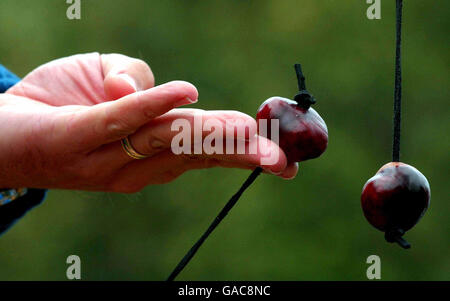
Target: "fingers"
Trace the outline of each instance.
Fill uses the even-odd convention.
[[[198,93],[196,89],[193,85],[186,82],[178,81],[174,81],[147,90],[130,94],[117,100],[103,103],[92,106],[77,113],[71,121],[69,129],[69,133],[76,137],[83,137],[76,141],[85,148],[90,149],[111,142],[121,139],[133,133],[140,127],[156,117],[163,114],[176,107],[197,102]]]
[[[129,137],[130,143],[137,152],[151,157],[166,151],[191,159],[187,161],[216,160],[223,162],[228,162],[255,167],[260,165],[271,173],[279,174],[285,169],[287,162],[284,152],[273,142],[263,137],[256,136],[257,127],[256,122],[253,118],[243,113],[234,111],[206,111],[194,109],[176,109],[152,120]],[[125,153],[119,141],[102,147],[97,151],[91,154],[99,164],[118,169],[135,160]],[[172,126],[179,120],[186,121],[182,129]],[[214,140],[209,138],[214,133]],[[196,131],[200,132],[196,138]],[[183,137],[180,141],[179,135]],[[174,144],[174,140],[179,141]]]
[[[173,139],[183,134],[181,130],[188,130],[188,138],[191,142],[192,146],[197,141],[201,143],[212,131],[220,131],[221,141],[217,141],[225,146],[228,139],[244,140],[254,136],[257,130],[256,121],[251,117],[243,113],[236,111],[207,111],[195,109],[176,109],[152,120],[142,127],[136,132],[128,137],[134,149],[141,154],[152,156],[160,152],[171,148]],[[100,160],[108,160],[121,167],[125,164],[134,160],[125,154],[119,143],[113,146],[104,147],[98,154]],[[175,126],[178,121],[183,121],[186,128],[181,129]],[[200,128],[200,134],[196,138],[193,131]]]
[[[142,160],[133,161],[121,169],[117,173],[110,185],[110,191],[132,193],[139,191],[149,184],[161,184],[169,182],[183,173],[187,168],[185,160],[182,156],[174,156],[169,150],[167,150],[154,157]]]
[[[296,161],[295,163],[290,163],[286,168],[279,176],[284,179],[289,180],[290,180],[296,177],[297,174],[299,169],[299,165]]]
[[[104,88],[106,96],[110,100],[115,100],[137,91],[145,90],[154,87],[154,76],[149,66],[144,61],[119,54],[101,54],[101,63],[104,76]]]
[[[286,179],[292,179],[297,173],[299,165],[295,163],[287,165],[287,160],[284,153],[277,144],[263,137],[258,137],[251,139],[247,136],[242,140],[244,144],[243,153],[237,152],[237,146],[236,131],[230,136],[224,138],[225,145],[231,138],[234,142],[233,153],[217,153],[207,154],[203,152],[199,154],[174,154],[169,141],[174,134],[169,130],[171,122],[181,117],[188,119],[196,114],[202,114],[204,120],[210,120],[220,116],[223,121],[227,117],[233,119],[249,119],[255,121],[249,116],[238,112],[216,111],[208,112],[192,109],[175,109],[153,120],[129,138],[135,139],[131,143],[141,153],[146,153],[153,152],[153,156],[143,160],[135,160],[126,155],[119,142],[107,145],[103,149],[91,154],[94,162],[115,171],[119,170],[113,180],[111,190],[122,192],[136,192],[150,184],[159,184],[169,182],[190,169],[200,169],[216,167],[251,169],[261,166],[269,173],[274,174]],[[263,160],[271,157],[276,160]],[[146,144],[148,152],[143,149]],[[142,137],[142,144],[138,143]]]
[[[169,182],[175,179],[186,171],[196,169],[203,169],[216,167],[237,168],[252,170],[258,166],[257,161],[252,160],[248,161],[239,159],[234,161],[229,158],[225,161],[220,156],[216,158],[209,156],[208,157],[175,155],[170,152],[170,150],[166,150],[153,157],[146,159],[133,161],[120,170],[116,175],[110,185],[110,190],[118,192],[134,193],[141,190],[146,186],[150,184],[161,184]]]
[[[276,143],[264,137],[256,136],[251,139],[242,143],[243,146],[241,150],[237,150],[239,148],[235,143],[235,147],[232,153],[216,153],[208,154],[204,153],[200,154],[183,155],[191,161],[200,160],[216,160],[225,163],[234,163],[243,165],[256,167],[259,166],[268,172],[275,175],[280,175],[285,169],[287,165],[287,159],[284,153]],[[230,141],[226,141],[227,144]]]
[[[114,191],[135,192],[150,184],[159,184],[169,182],[188,170],[209,168],[218,166],[222,167],[252,169],[261,166],[268,172],[285,178],[289,178],[295,175],[296,171],[294,165],[294,172],[290,169],[285,173],[287,162],[286,156],[275,143],[263,137],[259,137],[246,142],[246,149],[251,149],[253,143],[258,143],[259,138],[265,140],[266,145],[264,150],[259,150],[255,153],[235,154],[217,154],[207,155],[203,154],[197,155],[175,155],[169,148],[152,157],[142,160],[133,160],[122,168],[114,179]],[[262,158],[267,156],[270,153],[278,153],[277,161],[269,165],[262,165]]]

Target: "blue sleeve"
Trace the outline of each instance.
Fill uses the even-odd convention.
[[[28,189],[28,192],[23,196],[4,205],[0,205],[0,235],[4,233],[7,230],[16,222],[21,218],[30,210],[41,203],[44,199],[46,195],[46,190],[42,189]],[[17,76],[1,65],[0,66],[0,93],[4,93],[8,89],[21,80]]]
[[[19,81],[21,80],[17,77],[17,76],[1,65],[0,66],[0,93],[4,93],[7,89],[11,87]]]

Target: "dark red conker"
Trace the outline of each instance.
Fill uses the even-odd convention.
[[[364,186],[361,197],[361,203],[364,214],[369,223],[378,229],[386,233],[386,240],[390,242],[394,242],[417,223],[424,214],[429,206],[431,196],[429,183],[424,175],[414,167],[404,163],[398,162],[392,162],[385,165],[377,172],[375,176],[368,180]]]
[[[272,138],[272,133],[270,133],[271,125],[271,120],[275,119],[279,119],[279,145],[286,155],[289,162],[298,162],[319,157],[327,149],[328,139],[328,134],[327,127],[324,121],[314,109],[301,107],[296,101],[280,97],[271,97],[264,102],[259,108],[257,112],[257,122],[261,119],[267,119],[267,138]]]

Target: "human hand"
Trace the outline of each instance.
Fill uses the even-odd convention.
[[[0,96],[0,118],[3,124],[0,130],[0,184],[5,187],[57,188],[124,192],[136,192],[147,185],[169,182],[187,170],[220,166],[252,169],[261,164],[262,152],[279,152],[279,160],[273,165],[264,168],[285,178],[294,177],[298,169],[296,165],[286,166],[286,158],[283,152],[275,143],[268,141],[265,149],[253,154],[174,155],[170,148],[170,140],[176,133],[171,131],[170,126],[175,119],[183,118],[193,123],[193,116],[202,116],[202,123],[214,118],[224,123],[228,120],[242,120],[252,124],[256,130],[256,124],[252,118],[242,113],[233,111],[208,111],[189,109],[172,109],[196,101],[198,97],[197,89],[189,83],[176,81],[154,87],[154,78],[149,66],[142,61],[116,54],[104,55],[93,53],[60,59],[41,66],[25,77],[22,81]],[[126,155],[119,141],[128,135],[137,151],[150,157],[143,160],[134,160]],[[224,136],[224,139],[238,139]]]

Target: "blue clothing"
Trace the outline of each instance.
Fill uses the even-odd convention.
[[[4,205],[0,205],[0,235],[10,228],[11,226],[21,218],[30,210],[41,203],[44,199],[46,195],[46,190],[42,189],[28,189],[27,193],[21,197],[15,200]],[[8,89],[21,80],[17,76],[1,65],[0,66],[0,93],[4,93]],[[1,125],[1,119],[0,122]],[[1,182],[0,185],[1,188]]]
[[[0,66],[0,93],[4,93],[6,90],[14,85],[21,80],[20,79],[20,78],[1,65]]]

